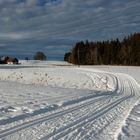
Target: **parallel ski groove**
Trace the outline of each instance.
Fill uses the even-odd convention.
[[[73,122],[67,126],[64,127],[59,129],[56,131],[54,132],[56,133],[52,133],[42,138],[41,140],[45,140],[50,138],[53,137],[53,140],[56,140],[62,138],[68,134],[72,132],[78,128],[79,128],[85,125],[89,122],[93,121],[102,116],[102,115],[107,113],[108,112],[109,112],[117,106],[123,102],[134,96],[134,90],[131,89],[133,89],[130,85],[131,92],[130,91],[130,95],[123,97],[117,100],[112,103],[110,103],[99,110],[96,111],[89,115],[87,115],[74,122]],[[121,84],[122,84],[120,88],[121,90],[120,89],[120,93],[121,95],[124,91],[124,85],[122,81]],[[131,85],[130,84],[131,82],[127,84]],[[89,121],[84,121],[87,120]]]
[[[88,106],[96,102],[107,99],[106,95],[105,97],[101,97],[101,98],[90,101],[87,102],[74,107],[63,110],[59,112],[57,112],[53,114],[47,115],[37,119],[32,120],[16,126],[12,127],[12,128],[1,131],[0,132],[0,138],[3,138],[4,137],[12,134],[27,128],[43,122],[46,121],[53,119],[62,115],[64,115],[71,112],[82,108],[86,106]]]

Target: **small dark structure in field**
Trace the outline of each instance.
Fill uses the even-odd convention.
[[[0,64],[20,64],[17,62],[19,62],[17,58],[5,56],[1,56],[3,57],[0,57]]]

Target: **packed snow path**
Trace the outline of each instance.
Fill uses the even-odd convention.
[[[12,117],[6,117],[0,120],[1,129],[0,132],[0,139],[5,140],[14,140],[18,139],[23,140],[27,139],[30,140],[39,140],[37,139],[46,140],[51,139],[56,140],[60,139],[73,140],[92,140],[97,139],[102,140],[121,139],[121,136],[120,136],[124,123],[135,104],[139,100],[140,94],[140,90],[139,86],[133,78],[125,74],[111,73],[90,69],[82,68],[78,68],[70,69],[70,68],[65,71],[64,75],[71,74],[71,78],[64,79],[57,84],[57,81],[54,86],[50,81],[47,86],[51,85],[50,90],[54,92],[58,90],[65,92],[58,95],[56,101],[56,95],[46,98],[46,101],[51,100],[49,105],[47,107],[35,109],[33,107],[31,112],[20,113]],[[20,82],[22,86],[19,89],[17,88],[16,92],[22,91],[26,88],[28,91],[28,85],[22,85],[26,80],[25,78],[23,82],[20,78],[19,82]],[[8,82],[3,84],[11,85],[9,87],[16,86],[8,83]],[[78,81],[74,80],[75,76],[79,77]],[[55,76],[57,76],[57,69],[55,69]],[[36,89],[33,84],[31,89]],[[17,72],[15,76],[19,77]],[[43,91],[46,92],[45,86]],[[61,87],[62,85],[64,89],[62,90]],[[46,70],[47,71],[47,75],[50,72]],[[22,76],[24,73],[22,70]],[[68,88],[69,85],[72,88]],[[6,98],[10,98],[8,97],[8,93]],[[18,83],[15,84],[18,85]],[[74,92],[74,94],[71,93]],[[3,109],[4,112],[4,106]]]

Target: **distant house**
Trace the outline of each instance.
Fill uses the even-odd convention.
[[[0,64],[18,64],[18,59],[16,58],[14,58],[6,56],[2,56],[1,58],[0,56]]]
[[[18,59],[16,58],[9,58],[6,63],[9,64],[18,64]]]

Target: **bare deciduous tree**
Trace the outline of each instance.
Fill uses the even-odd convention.
[[[42,52],[36,52],[36,54],[34,56],[34,60],[42,60],[42,61],[47,59],[45,54]]]

